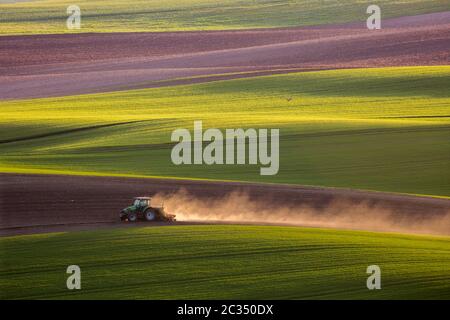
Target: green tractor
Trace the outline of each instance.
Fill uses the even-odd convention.
[[[122,210],[120,214],[120,219],[123,221],[136,222],[139,218],[148,221],[162,221],[171,222],[176,221],[175,216],[176,215],[165,213],[163,206],[159,207],[155,207],[151,206],[151,197],[135,197],[132,205]]]

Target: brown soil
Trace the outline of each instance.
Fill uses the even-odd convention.
[[[206,202],[215,199],[219,200],[231,192],[245,193],[251,201],[270,204],[274,208],[283,208],[308,207],[317,209],[317,215],[327,211],[330,205],[337,202],[345,204],[346,211],[363,204],[370,210],[374,208],[388,210],[401,221],[416,220],[432,220],[449,214],[450,208],[450,200],[373,192],[359,191],[343,189],[319,188],[283,185],[231,183],[175,180],[98,177],[51,175],[0,174],[0,235],[77,230],[130,226],[134,224],[120,222],[118,216],[121,209],[129,205],[134,196],[177,193],[181,189],[186,191],[198,202]],[[195,223],[206,223],[198,220],[189,222],[178,222],[178,224]],[[151,224],[139,223],[136,225],[165,225],[162,223]],[[245,223],[245,219],[237,222]],[[263,222],[271,223],[271,219]]]
[[[291,68],[290,72],[298,70],[313,70],[343,68],[427,65],[444,65],[450,63],[450,12],[440,13],[384,20],[382,30],[370,31],[366,29],[364,23],[296,28],[229,31],[149,33],[85,34],[61,35],[11,36],[0,37],[0,99],[17,99],[101,92],[218,80],[214,77],[179,81],[173,79],[247,71],[259,73],[277,73],[281,69]],[[256,75],[250,72],[246,75],[229,75],[225,78]]]

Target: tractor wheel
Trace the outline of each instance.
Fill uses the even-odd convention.
[[[150,210],[147,210],[144,214],[144,216],[147,222],[148,221],[154,221],[156,219],[156,215],[154,211]]]
[[[129,213],[128,216],[128,221],[131,222],[136,222],[138,217],[137,218],[137,214],[135,213]]]

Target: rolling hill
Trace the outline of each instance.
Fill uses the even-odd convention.
[[[58,98],[19,100],[0,103],[0,132],[2,139],[0,146],[0,171],[5,172],[56,173],[178,177],[318,185],[444,196],[450,196],[450,173],[448,165],[450,136],[449,115],[450,100],[447,88],[450,84],[450,68],[446,66],[323,71],[250,78],[202,84]],[[242,166],[173,165],[169,156],[174,143],[169,142],[172,130],[183,127],[192,130],[194,120],[202,120],[204,128],[280,128],[280,170],[277,176],[259,176],[259,166]]]
[[[403,235],[290,227],[224,226],[206,226],[184,226],[99,230],[87,232],[58,233],[0,238],[0,299],[7,299],[244,299],[450,299],[450,242],[448,237],[409,236]],[[68,291],[66,287],[66,267],[73,264],[79,265],[81,269],[81,290]],[[381,290],[368,290],[366,286],[366,268],[370,265],[378,265],[381,269]]]

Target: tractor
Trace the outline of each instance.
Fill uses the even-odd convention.
[[[153,207],[151,204],[151,197],[136,197],[133,201],[132,205],[122,210],[120,214],[120,219],[123,221],[135,222],[140,219],[148,221],[161,221],[172,222],[176,221],[175,215],[169,214],[165,211],[163,206],[159,207]]]

